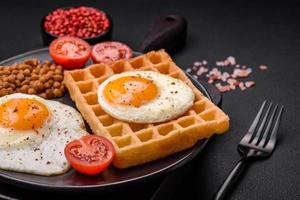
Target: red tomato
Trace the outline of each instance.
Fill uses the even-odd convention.
[[[56,63],[63,66],[66,69],[76,69],[82,67],[88,60],[91,54],[91,49],[89,44],[83,40],[75,37],[65,36],[56,39],[52,41],[49,47],[49,49],[50,55],[55,62]]]
[[[98,63],[109,64],[117,60],[122,59],[127,59],[132,57],[132,50],[126,45],[122,43],[114,41],[105,41],[107,42],[102,42],[95,45],[92,49],[92,58],[94,62],[94,63]]]
[[[112,161],[115,153],[114,148],[112,144],[109,140],[105,138],[100,136],[91,135],[87,135],[80,138],[81,139],[74,140],[66,145],[64,152],[67,159],[72,167],[76,170],[82,173],[91,175],[99,173],[103,171]]]

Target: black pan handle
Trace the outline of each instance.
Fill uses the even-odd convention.
[[[162,15],[156,18],[150,27],[150,29],[143,42],[139,49],[140,52],[147,52],[153,50],[165,49],[169,53],[173,53],[179,50],[184,46],[186,42],[187,32],[187,22],[183,16],[174,14],[168,14],[166,15]]]

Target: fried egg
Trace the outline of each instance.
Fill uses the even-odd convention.
[[[105,80],[98,88],[98,101],[103,110],[112,116],[118,119],[130,122],[139,123],[152,123],[168,121],[181,115],[187,111],[193,104],[194,98],[194,94],[191,88],[182,81],[160,73],[152,71],[131,71],[114,75]]]
[[[84,128],[84,123],[80,114],[73,108],[56,101],[46,100],[37,96],[17,93],[9,95],[0,98],[0,159],[1,157],[0,168],[2,169],[41,175],[51,175],[60,174],[66,172],[70,167],[65,157],[64,152],[65,145],[71,140],[80,138],[82,136],[87,134]]]

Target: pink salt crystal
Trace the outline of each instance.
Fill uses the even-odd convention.
[[[216,64],[218,66],[224,66],[224,62],[222,61],[217,61]]]
[[[221,80],[225,82],[230,76],[231,75],[227,72],[223,72],[225,73],[222,73],[221,78]]]
[[[231,90],[230,86],[228,85],[224,85],[224,86],[219,83],[215,84],[215,85],[218,89],[220,92],[226,92]]]
[[[249,75],[252,71],[252,69],[250,68],[246,69],[234,69],[233,74],[231,74],[235,76],[231,76],[235,78],[236,77],[248,77]]]
[[[197,72],[197,75],[200,76],[203,74],[208,72],[208,69],[204,67],[200,67]]]
[[[269,68],[265,65],[261,65],[259,66],[260,70],[264,71],[268,69]]]
[[[194,61],[194,66],[198,67],[202,65],[202,63],[198,61],[196,61],[195,63]]]
[[[226,59],[229,61],[230,65],[235,65],[236,63],[236,61],[234,57],[232,56],[230,56]]]
[[[188,73],[190,73],[192,71],[191,68],[187,68],[186,71]]]
[[[245,86],[248,88],[254,86],[255,84],[255,82],[253,81],[247,81],[246,83],[245,81]]]
[[[203,60],[202,63],[203,65],[207,65],[207,61],[205,60]]]
[[[234,85],[229,85],[229,86],[231,90],[235,90],[236,88],[236,86]]]
[[[246,69],[246,66],[244,65],[243,64],[242,69]]]
[[[235,79],[229,78],[227,81],[228,84],[233,85],[235,85],[239,82]]]
[[[195,72],[198,68],[196,66],[193,66],[192,68]]]
[[[229,59],[228,61],[227,58],[224,62],[224,66],[226,66],[230,65]]]
[[[215,80],[210,78],[208,81],[208,83],[212,84],[214,81]]]
[[[221,73],[217,68],[213,68],[209,73],[210,77],[214,78],[215,79],[221,79]]]
[[[236,68],[240,68],[240,65],[238,64],[235,65]]]
[[[243,92],[246,88],[243,82],[241,82],[239,83],[239,87]]]

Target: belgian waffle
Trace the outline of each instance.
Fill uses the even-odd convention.
[[[72,99],[75,103],[80,112],[91,128],[94,134],[103,136],[109,139],[114,145],[116,154],[112,164],[119,168],[125,168],[137,165],[158,159],[191,147],[200,139],[207,138],[215,133],[220,134],[227,130],[229,126],[229,119],[226,114],[203,95],[191,82],[182,70],[175,64],[167,53],[163,50],[150,52],[128,60],[120,60],[115,62],[110,65],[95,64],[83,69],[69,71],[65,71],[64,81]],[[181,80],[190,86],[195,94],[195,102],[191,109],[177,119],[163,123],[151,124],[138,124],[121,121],[112,117],[103,111],[98,103],[97,96],[97,89],[100,84],[111,75],[131,70],[151,70],[159,72]]]

